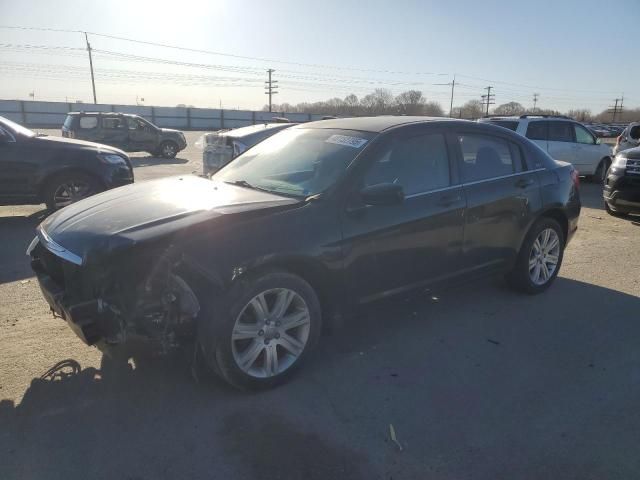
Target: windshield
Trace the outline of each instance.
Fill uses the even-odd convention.
[[[34,132],[22,126],[3,117],[0,117],[0,124],[8,129],[14,133],[25,136],[31,137],[36,136]]]
[[[321,193],[333,185],[353,160],[365,147],[375,134],[358,131],[330,129],[309,129],[295,128],[280,132],[253,147],[214,175],[215,180],[239,184],[280,194],[304,197]]]

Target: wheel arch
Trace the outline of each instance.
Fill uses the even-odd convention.
[[[106,188],[105,183],[101,177],[90,171],[76,166],[71,166],[52,171],[44,175],[40,180],[37,187],[37,191],[38,199],[44,201],[45,193],[47,187],[51,180],[57,177],[67,174],[79,173],[90,177],[96,181],[102,188]]]
[[[550,218],[558,222],[562,229],[563,239],[566,243],[568,236],[569,220],[564,211],[560,208],[551,208],[544,211],[537,217],[536,221],[541,218]]]

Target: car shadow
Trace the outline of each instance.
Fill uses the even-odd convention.
[[[583,207],[604,211],[604,206],[602,194],[603,189],[601,184],[594,182],[588,182],[584,179],[581,179],[580,190],[580,199]]]
[[[512,293],[500,280],[471,285],[437,294],[431,293],[366,309],[342,328],[322,338],[320,347],[291,382],[276,389],[255,394],[241,393],[205,375],[197,383],[191,375],[188,351],[160,357],[143,349],[115,358],[104,354],[100,368],[83,368],[75,359],[64,359],[31,381],[20,402],[0,401],[0,456],[0,478],[210,478],[214,471],[216,478],[426,478],[438,468],[437,478],[462,478],[472,471],[477,478],[556,478],[570,470],[576,477],[631,478],[638,472],[640,416],[635,402],[640,395],[638,348],[640,299],[636,296],[561,277],[546,293],[534,297]],[[397,445],[389,438],[389,423],[395,426]]]
[[[177,165],[184,164],[188,163],[188,159],[181,158],[177,157],[168,159],[160,157],[152,156],[148,156],[140,157],[136,156],[134,157],[130,157],[131,162],[134,168],[155,166],[162,165]]]
[[[28,257],[25,255],[27,247],[35,235],[35,229],[49,214],[48,210],[44,209],[27,216],[20,216],[0,217],[0,237],[2,240],[2,247],[0,255],[0,284],[25,279],[33,276]]]

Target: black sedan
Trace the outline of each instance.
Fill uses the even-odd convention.
[[[0,116],[0,205],[35,204],[45,203],[50,210],[56,210],[101,191],[128,184],[133,182],[133,169],[128,156],[122,151],[112,147],[84,141],[41,135]]]
[[[194,338],[205,361],[228,382],[240,388],[265,388],[283,381],[299,366],[319,338],[322,322],[362,304],[411,290],[454,284],[464,278],[505,273],[513,286],[532,295],[546,290],[558,275],[565,248],[577,228],[580,205],[577,173],[570,164],[556,162],[530,141],[506,129],[473,122],[415,117],[377,117],[321,121],[293,127],[273,136],[244,153],[208,180],[191,176],[162,179],[103,193],[67,208],[43,221],[28,251],[47,302],[86,343],[122,343],[132,334],[144,335],[170,346],[182,338]]]

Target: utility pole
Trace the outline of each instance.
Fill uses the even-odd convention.
[[[481,97],[486,105],[486,114],[488,117],[489,113],[489,106],[495,104],[495,95],[490,92],[494,88],[491,86],[485,87],[486,88],[484,89],[488,91],[486,95],[482,95]]]
[[[622,102],[623,98],[616,98],[615,101],[615,105],[609,107],[609,112],[613,113],[612,114],[612,123],[615,122],[618,111],[622,112],[622,104],[620,104],[620,108],[617,103]]]
[[[92,61],[92,50],[90,44],[88,40],[88,37],[86,32],[84,32],[85,39],[87,47],[87,50],[89,54],[90,69],[91,73],[91,77],[93,93],[94,104],[97,104],[96,93],[94,74],[93,66]]]
[[[538,99],[539,97],[539,93],[534,93],[533,96],[533,113],[535,113]]]
[[[451,86],[451,90],[450,107],[449,115],[450,119],[452,117],[453,109],[453,105],[454,91],[456,82],[455,78],[455,74],[454,73],[453,81],[448,83],[437,83],[432,85]]]
[[[272,95],[279,93],[275,90],[277,87],[277,80],[272,80],[272,73],[276,71],[272,69],[267,69],[268,77],[268,81],[265,82],[266,86],[265,87],[266,91],[265,92],[269,97],[269,112],[272,112]]]
[[[455,73],[452,81],[451,84],[451,89],[450,108],[449,117],[452,117],[453,103],[454,95],[455,83]]]

